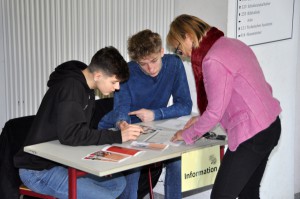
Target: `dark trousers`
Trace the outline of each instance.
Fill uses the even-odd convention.
[[[226,151],[216,178],[212,191],[211,195],[211,199],[236,199],[237,197],[240,199],[255,199],[260,198],[259,193],[260,183],[264,173],[270,153],[277,144],[281,133],[281,123],[278,116],[277,119],[266,129],[260,132],[256,135],[250,139],[239,145],[236,151],[233,152],[229,150]]]

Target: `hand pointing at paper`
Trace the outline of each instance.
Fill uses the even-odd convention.
[[[153,121],[155,117],[154,116],[154,112],[152,110],[146,109],[142,108],[144,109],[142,109],[135,111],[129,112],[128,115],[136,115],[136,117],[138,117],[142,122],[146,122]]]

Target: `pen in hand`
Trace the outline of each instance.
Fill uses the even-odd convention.
[[[136,140],[140,135],[140,134],[144,132],[144,130],[138,125],[129,124],[127,123],[128,122],[122,121],[119,126],[121,131],[122,141],[123,142],[134,140]]]

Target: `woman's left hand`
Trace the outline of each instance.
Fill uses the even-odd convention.
[[[178,130],[180,131],[177,131],[171,139],[172,142],[180,141],[183,140],[182,134],[183,132],[183,130]]]
[[[189,120],[185,125],[183,129],[186,129],[192,126],[197,120],[198,116],[193,116],[193,117],[189,119]]]

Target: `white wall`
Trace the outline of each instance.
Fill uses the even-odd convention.
[[[299,0],[296,0],[296,5],[294,6],[299,8],[294,11],[296,11],[294,19],[295,19],[295,31],[298,31],[298,53],[295,55],[298,57],[297,66],[297,72],[296,70],[297,78],[296,97],[296,111],[295,115],[296,123],[294,145],[295,146],[294,150],[295,154],[294,153],[295,161],[295,169],[294,174],[295,172],[295,178],[294,183],[295,193],[300,193],[300,146],[299,142],[300,138],[300,131],[299,133],[300,125],[300,98],[300,49],[300,35],[299,37],[300,29],[300,23],[299,10],[300,4]]]
[[[3,29],[3,25],[2,14],[0,14],[0,92],[2,96],[0,98],[0,126],[1,128],[3,123],[4,124],[6,120],[6,111],[5,104],[6,106],[5,95],[5,77],[4,62],[5,64],[4,55],[4,47],[3,34],[4,30]],[[0,10],[2,10],[2,5],[0,2]],[[1,130],[0,132],[1,134]]]
[[[282,135],[278,146],[271,154],[261,186],[261,198],[273,199],[294,198],[294,193],[299,192],[299,158],[294,162],[295,156],[299,157],[300,152],[298,147],[294,147],[294,140],[299,141],[299,133],[294,126],[299,122],[299,118],[296,119],[296,97],[298,100],[300,96],[296,96],[297,91],[296,77],[297,67],[297,59],[299,55],[298,49],[299,45],[298,39],[299,35],[299,22],[300,2],[297,0],[295,2],[294,30],[292,39],[277,42],[254,46],[252,48],[258,57],[267,80],[273,86],[273,94],[281,103],[283,111],[281,115],[282,125]],[[217,27],[226,32],[228,37],[235,37],[236,11],[236,1],[228,0],[229,1],[211,0],[175,0],[175,15],[186,13],[194,15],[203,19],[212,25]],[[190,69],[190,64],[185,62],[188,76],[192,77],[193,75]],[[195,92],[194,83],[190,82],[191,92]],[[192,93],[194,101],[196,94]],[[294,172],[298,175],[296,178]],[[294,134],[298,134],[297,138]],[[297,106],[299,111],[300,106]]]
[[[165,39],[168,26],[174,15],[174,0],[112,0],[108,1],[102,0],[93,1],[79,0],[46,0],[42,1],[38,0],[23,1],[15,0],[0,0],[0,91],[2,95],[0,97],[0,128],[9,119],[23,116],[36,114],[37,110],[45,92],[48,88],[46,84],[49,76],[55,67],[65,61],[74,59],[88,63],[91,57],[96,51],[105,46],[114,46],[119,50],[126,60],[128,60],[127,49],[127,40],[129,36],[139,31],[147,28],[159,33]]]
[[[217,27],[221,30],[226,34],[227,32],[227,12],[228,2],[223,0],[222,1],[218,0],[201,0],[201,4],[199,0],[175,0],[175,16],[177,16],[184,13],[194,15],[199,17],[205,19],[207,23],[212,24]],[[188,79],[189,84],[191,93],[191,97],[193,101],[193,107],[192,112],[198,113],[195,82],[190,62],[188,61],[184,61],[186,72],[190,76]],[[218,14],[217,15],[212,12],[212,10],[218,10]]]

